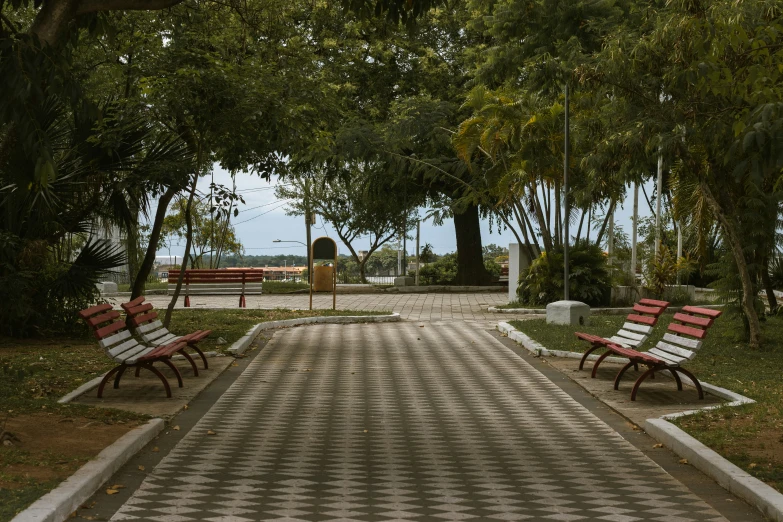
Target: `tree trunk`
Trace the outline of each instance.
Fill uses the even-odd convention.
[[[196,191],[199,174],[199,169],[194,174],[192,185],[185,211],[187,230],[185,250],[181,267],[175,290],[171,300],[167,308],[166,314],[163,323],[164,327],[168,328],[173,310],[181,292],[181,288],[187,266],[187,260],[190,255],[191,244],[192,244],[193,229],[191,213],[192,206]]]
[[[733,218],[726,214],[726,211],[715,197],[705,181],[700,181],[700,187],[722,228],[724,233],[724,237],[729,245],[737,266],[742,285],[741,305],[748,324],[750,338],[749,343],[752,348],[759,348],[761,343],[761,330],[758,315],[753,304],[756,297],[739,234]]]
[[[457,247],[457,274],[455,282],[458,285],[482,286],[491,283],[491,276],[484,266],[481,239],[478,205],[471,205],[463,212],[459,214],[454,213],[454,219]]]
[[[133,284],[131,294],[131,300],[140,296],[143,292],[145,283],[154,264],[157,247],[159,241],[164,220],[168,206],[174,196],[179,190],[174,187],[169,187],[161,196],[158,205],[150,236],[148,247]]]
[[[615,205],[615,201],[612,201],[609,207],[600,229],[597,237],[596,244],[600,247],[610,217],[614,211]]]
[[[776,312],[778,305],[769,273],[769,256],[766,256],[764,260],[761,264],[761,278],[767,297],[770,312]]]

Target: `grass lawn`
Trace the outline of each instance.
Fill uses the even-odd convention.
[[[718,318],[706,337],[703,347],[696,358],[687,366],[698,378],[742,394],[756,400],[756,404],[707,412],[677,420],[676,424],[693,436],[751,474],[783,492],[783,317],[769,317],[763,323],[764,347],[759,350],[750,350],[742,339],[743,327],[741,318],[727,314]],[[576,340],[573,331],[583,331],[603,336],[611,335],[617,331],[624,321],[624,316],[593,316],[589,327],[574,327],[547,325],[544,319],[513,321],[513,325],[548,348],[584,352],[587,342]],[[645,347],[653,346],[663,334],[673,314],[665,314]]]
[[[309,291],[309,285],[304,282],[295,282],[273,281],[265,281],[262,286],[264,294],[281,294],[306,291]]]
[[[0,429],[19,434],[21,441],[13,446],[0,446],[0,522],[7,522],[19,511],[51,489],[130,428],[146,421],[145,416],[122,411],[71,404],[57,404],[59,398],[84,383],[111,369],[114,365],[85,329],[84,336],[25,339],[0,338]],[[314,316],[379,315],[385,312],[365,312],[321,310],[307,311],[273,310],[191,310],[174,310],[170,330],[184,333],[197,329],[212,329],[213,334],[199,344],[206,350],[225,350],[258,322]],[[226,344],[217,345],[218,336],[226,339]],[[84,447],[87,440],[93,446]]]

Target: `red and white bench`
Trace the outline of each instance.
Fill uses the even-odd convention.
[[[238,269],[186,269],[183,277],[184,301],[184,307],[190,307],[190,295],[234,295],[239,294],[239,307],[246,308],[246,295],[261,295],[264,278],[264,269],[240,268]],[[181,271],[170,271],[169,275],[168,292],[173,292]]]
[[[104,388],[107,382],[114,376],[114,389],[119,388],[119,384],[123,375],[128,368],[134,368],[138,371],[143,368],[148,370],[155,374],[163,383],[167,396],[171,397],[171,390],[167,378],[152,364],[156,362],[161,362],[170,368],[177,378],[179,387],[183,386],[182,378],[179,371],[170,359],[175,353],[184,353],[183,349],[187,346],[186,342],[178,341],[158,346],[148,346],[140,343],[134,339],[124,320],[120,316],[120,312],[113,310],[111,304],[103,304],[88,308],[79,312],[80,317],[89,325],[108,357],[119,364],[105,375],[98,387],[98,398],[102,398]],[[196,364],[190,359],[194,369]]]
[[[619,390],[619,384],[623,375],[629,368],[638,364],[643,364],[649,368],[636,380],[632,390],[631,401],[635,400],[639,388],[643,381],[660,371],[667,370],[672,374],[680,391],[682,390],[682,383],[679,374],[684,374],[693,382],[698,392],[699,400],[704,398],[702,387],[697,378],[681,365],[693,359],[701,347],[708,328],[713,324],[715,319],[721,315],[723,311],[691,306],[685,306],[680,312],[675,314],[672,322],[668,327],[668,331],[655,347],[645,352],[641,352],[630,348],[613,345],[607,347],[613,354],[629,358],[629,362],[620,370],[615,379],[614,388]]]
[[[160,346],[176,342],[184,342],[201,357],[204,369],[208,369],[207,359],[202,350],[197,346],[198,342],[211,334],[212,330],[198,330],[183,336],[177,336],[164,327],[151,303],[145,303],[145,297],[141,296],[129,302],[120,305],[127,315],[128,322],[138,337],[143,341],[154,346]],[[198,377],[198,370],[193,362],[194,375]],[[182,354],[192,362],[190,357],[183,349]]]
[[[618,345],[623,347],[632,348],[638,347],[648,339],[659,318],[670,304],[669,302],[644,298],[634,305],[633,310],[627,317],[625,322],[617,334],[608,339],[598,336],[581,332],[576,332],[576,336],[581,339],[590,342],[592,346],[585,352],[580,362],[579,369],[583,369],[584,363],[592,352],[601,348],[606,348],[610,345]],[[595,378],[598,367],[612,352],[608,350],[598,358],[593,367],[591,375]]]

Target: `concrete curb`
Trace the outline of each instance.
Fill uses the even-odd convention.
[[[106,448],[53,490],[42,497],[15,517],[11,522],[61,522],[65,520],[123,465],[163,430],[165,423],[162,419],[153,419],[143,426],[133,429]]]
[[[508,323],[504,322],[498,322],[497,329],[501,332],[535,355],[544,357],[549,356],[581,359],[583,354],[575,352],[556,350],[550,350],[531,338]],[[611,362],[622,363],[627,361],[624,359],[614,357],[607,357],[606,360]],[[587,360],[592,361],[596,360],[601,356],[597,355],[589,355]]]
[[[400,313],[394,313],[389,315],[361,316],[323,316],[274,321],[260,323],[251,328],[245,335],[234,343],[227,351],[231,354],[236,355],[240,355],[246,350],[261,331],[279,328],[293,327],[302,325],[315,324],[339,324],[362,323],[373,323],[396,322],[401,321]]]
[[[725,489],[755,507],[766,517],[776,522],[783,522],[783,495],[763,482],[755,478],[700,442],[672,423],[668,421],[706,411],[755,403],[756,401],[721,387],[702,382],[702,388],[712,394],[730,401],[726,404],[712,406],[665,415],[659,418],[646,419],[643,427],[645,432],[714,480]],[[581,358],[581,353],[549,350],[506,322],[498,322],[497,329],[533,353],[542,356],[551,356]],[[610,357],[606,359],[625,363],[628,360]]]
[[[644,430],[653,437],[680,456],[687,459],[689,463],[710,477],[725,489],[756,507],[766,517],[777,522],[783,522],[783,495],[771,487],[747,473],[663,418],[658,419],[647,419],[644,424]]]
[[[512,308],[498,308],[490,305],[486,310],[491,313],[503,313],[523,315],[546,315],[546,309]],[[598,315],[621,315],[633,312],[633,308],[629,307],[623,307],[619,308],[591,308],[591,313]],[[681,306],[668,307],[666,311],[675,312],[680,311],[683,307]],[[704,308],[720,308],[725,305],[697,305]]]
[[[105,373],[82,385],[65,395],[58,400],[58,404],[65,404],[69,403],[78,397],[97,387],[105,375]],[[218,352],[205,352],[205,356],[209,358],[216,357]],[[177,360],[184,359],[182,355],[177,355],[171,358]]]
[[[392,287],[381,289],[385,293],[492,293],[507,292],[507,286],[498,285],[494,286],[460,286],[438,285],[431,285],[427,286],[408,286]]]

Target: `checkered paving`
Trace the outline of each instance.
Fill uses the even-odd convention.
[[[450,521],[473,520],[502,521],[719,521],[726,520],[573,399],[487,333],[458,323],[420,328],[415,324],[320,325],[279,331],[218,402],[154,470],[111,520],[192,521]]]

